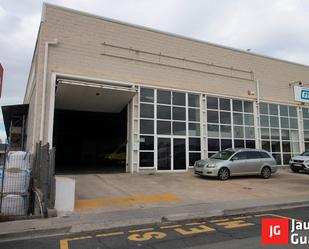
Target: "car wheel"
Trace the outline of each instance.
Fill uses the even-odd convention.
[[[298,173],[299,171],[300,170],[293,167],[291,167],[291,169],[294,173]]]
[[[218,179],[223,180],[227,180],[230,176],[230,172],[228,168],[221,168],[218,173]]]
[[[261,176],[265,179],[266,179],[270,178],[271,174],[271,170],[270,167],[264,167],[261,172]]]

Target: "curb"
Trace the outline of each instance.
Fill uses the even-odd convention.
[[[46,228],[26,230],[0,234],[0,242],[16,240],[33,238],[45,236],[52,236],[76,233],[89,232],[97,230],[109,229],[116,228],[140,225],[145,225],[153,223],[167,223],[183,221],[203,220],[210,217],[229,216],[244,214],[277,210],[287,209],[300,207],[309,206],[309,201],[299,201],[301,202],[296,202],[280,204],[276,204],[260,206],[241,208],[232,209],[216,210],[212,210],[191,214],[193,213],[182,213],[173,215],[169,215],[161,217],[139,219],[105,223],[84,224],[74,225],[69,225],[61,227]]]

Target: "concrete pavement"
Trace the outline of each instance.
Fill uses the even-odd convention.
[[[25,220],[1,223],[0,230],[0,239],[47,234],[80,232],[106,228],[134,225],[165,221],[173,221],[185,219],[192,219],[265,210],[271,210],[279,208],[300,206],[309,204],[309,174],[293,174],[287,170],[283,170],[267,180],[256,177],[243,177],[233,178],[224,182],[213,179],[203,178],[194,176],[189,173],[147,175],[143,176],[123,174],[104,176],[105,186],[109,186],[108,190],[93,189],[89,200],[91,201],[103,198],[106,204],[106,198],[112,198],[112,202],[95,209],[91,208],[79,209],[75,212],[54,218],[45,219]],[[144,194],[148,195],[152,198],[146,198]],[[80,192],[80,198],[85,198]],[[137,195],[130,196],[129,192]],[[144,196],[138,200],[137,196]]]

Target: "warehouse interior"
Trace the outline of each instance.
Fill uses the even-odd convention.
[[[126,172],[127,158],[127,108],[128,104],[137,91],[134,91],[102,85],[69,81],[58,81],[56,91],[54,116],[53,145],[56,149],[55,168],[57,174],[77,174],[100,173],[113,173]]]

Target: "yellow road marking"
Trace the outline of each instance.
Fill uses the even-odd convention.
[[[161,239],[167,236],[167,234],[162,232],[147,232],[147,233],[140,235],[142,234],[133,234],[128,237],[129,240],[136,241],[144,241],[149,240],[153,238],[157,239]]]
[[[258,214],[254,216],[258,217],[271,216],[273,217],[284,218],[292,220],[293,219],[297,221],[303,221],[300,219],[296,219],[289,217],[279,215],[275,214]]]
[[[131,230],[127,232],[133,233],[147,231],[152,231],[155,229],[153,228],[145,228],[145,229]]]
[[[215,223],[217,225],[222,226],[227,229],[239,228],[244,227],[256,225],[253,223],[246,223],[245,221],[241,220],[235,220],[233,221],[229,221],[225,222]]]
[[[215,229],[207,226],[205,225],[200,225],[200,226],[186,230],[182,228],[176,228],[173,230],[181,234],[182,235],[189,235],[202,233],[215,231]]]
[[[83,237],[69,238],[60,240],[60,249],[69,249],[69,241],[83,240],[87,239],[91,239],[93,237],[91,236],[81,236]]]
[[[169,226],[163,226],[159,228],[161,229],[169,229],[181,227],[181,225],[171,225]]]
[[[229,219],[218,219],[216,220],[212,220],[209,222],[213,223],[222,222],[229,221]]]
[[[205,224],[205,222],[198,222],[194,223],[189,223],[185,225],[190,226],[198,225]]]
[[[165,193],[163,194],[149,195],[135,196],[113,197],[100,198],[87,200],[76,200],[75,204],[75,208],[78,209],[104,208],[110,206],[127,206],[140,204],[161,203],[176,203],[181,201],[178,197],[177,195],[169,193]]]
[[[125,233],[123,232],[116,232],[112,233],[108,233],[102,234],[97,234],[96,237],[106,237],[119,235],[123,235]]]
[[[242,217],[238,217],[232,218],[233,220],[246,219],[253,217],[251,216],[244,216]]]

